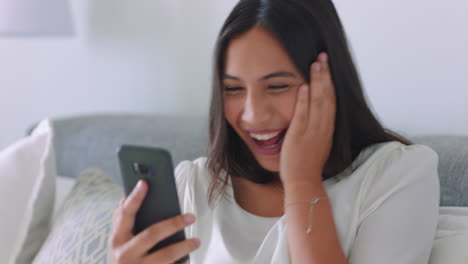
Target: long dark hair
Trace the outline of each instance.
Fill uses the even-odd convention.
[[[310,81],[309,72],[310,66],[322,51],[327,52],[332,76],[336,91],[336,119],[331,152],[323,170],[323,181],[334,176],[346,169],[363,149],[376,143],[398,141],[406,145],[413,143],[392,131],[383,128],[370,109],[366,101],[358,74],[350,54],[343,28],[334,6],[330,0],[241,0],[234,8],[221,28],[215,48],[213,82],[209,121],[209,140],[210,146],[207,162],[207,166],[212,176],[209,192],[210,204],[223,193],[224,195],[228,177],[242,177],[259,184],[266,184],[278,179],[278,173],[269,171],[261,167],[243,141],[225,119],[223,108],[223,89],[222,78],[224,71],[226,50],[231,40],[256,26],[260,26],[270,32],[282,45],[305,80]],[[226,177],[220,174],[224,171]]]

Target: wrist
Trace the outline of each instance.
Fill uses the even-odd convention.
[[[286,189],[294,190],[301,189],[314,189],[322,187],[322,173],[320,172],[314,172],[314,173],[306,175],[306,177],[303,176],[305,175],[301,175],[301,177],[291,177],[288,179],[283,181],[283,187]]]
[[[324,197],[328,196],[324,186],[323,186],[322,182],[306,181],[300,181],[302,182],[297,182],[286,185],[284,185],[285,198],[285,202],[293,201],[296,200],[309,199],[317,197]]]

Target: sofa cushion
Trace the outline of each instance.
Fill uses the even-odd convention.
[[[440,201],[441,206],[468,206],[468,136],[442,135],[430,135],[426,136],[421,136],[409,137],[416,143],[427,145],[437,152],[439,159],[439,165],[438,169],[440,181],[441,194]]]
[[[174,166],[183,160],[192,160],[202,156],[206,156],[208,138],[207,127],[207,119],[199,117],[189,117],[157,115],[129,114],[103,114],[95,115],[61,118],[54,119],[53,125],[56,132],[55,148],[57,155],[57,174],[76,178],[83,169],[90,168],[100,168],[110,175],[117,183],[122,184],[117,156],[117,149],[123,144],[150,146],[166,148],[172,153]]]
[[[108,241],[112,228],[112,216],[114,211],[118,206],[120,199],[124,198],[124,193],[122,187],[113,182],[112,178],[99,169],[87,169],[78,177],[75,185],[59,209],[48,237],[33,262],[41,264],[59,263],[64,264],[71,263],[107,263],[109,249],[108,246]]]
[[[117,148],[123,144],[132,144],[168,148],[173,156],[174,167],[182,160],[193,160],[199,157],[207,155],[208,139],[208,117],[201,117],[131,114],[100,114],[98,115],[80,116],[54,119],[53,125],[56,132],[55,145],[57,156],[57,166],[58,174],[75,177],[84,169],[92,167],[100,168],[109,173],[120,185],[121,181],[116,152]],[[401,131],[395,131],[418,144],[428,145],[439,154],[439,173],[441,188],[441,206],[468,206],[468,136],[446,135],[408,135]]]

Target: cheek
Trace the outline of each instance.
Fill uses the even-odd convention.
[[[291,122],[293,117],[295,108],[296,100],[296,96],[297,92],[293,90],[287,93],[281,95],[277,95],[269,98],[266,96],[265,100],[270,100],[269,105],[274,106],[276,114],[281,116],[281,118]],[[236,128],[236,120],[240,119],[240,115],[242,108],[242,101],[240,98],[230,97],[225,97],[223,103],[224,101],[224,113],[225,117],[228,122],[232,127]]]
[[[224,108],[224,115],[227,121],[231,126],[235,128],[235,124],[236,124],[235,120],[237,119],[238,114],[240,111],[240,106],[238,102],[237,104],[235,99],[234,101],[233,98],[226,98],[226,96],[223,100]]]
[[[288,93],[278,97],[275,102],[276,107],[277,111],[284,119],[289,121],[289,123],[291,122],[293,117],[295,108],[296,100],[296,91],[292,91]]]

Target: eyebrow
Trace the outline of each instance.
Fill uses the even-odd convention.
[[[276,77],[288,77],[295,78],[296,76],[294,73],[290,72],[282,71],[278,71],[280,72],[276,72],[268,74],[264,76],[259,79],[261,81]],[[224,74],[222,80],[229,79],[240,81],[240,78],[233,76],[232,76],[228,74]]]

